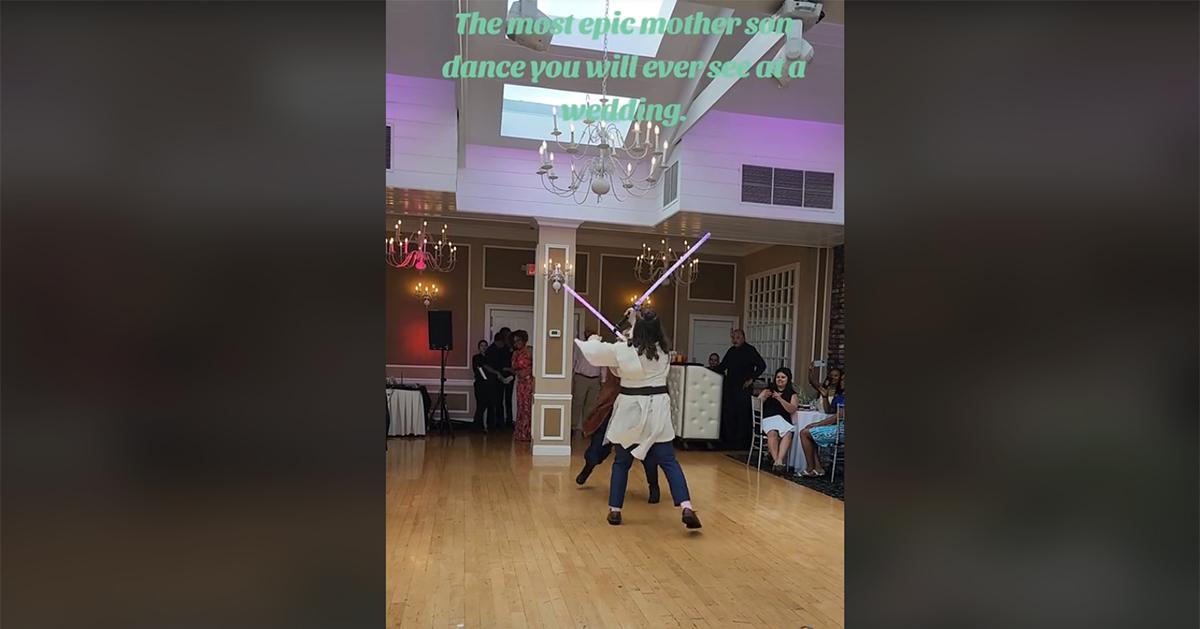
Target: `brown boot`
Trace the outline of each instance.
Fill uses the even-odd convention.
[[[621,525],[621,511],[611,511],[611,509],[607,517],[607,522],[611,525]]]
[[[698,529],[702,526],[700,521],[694,510],[685,508],[682,513],[682,520],[688,529]]]

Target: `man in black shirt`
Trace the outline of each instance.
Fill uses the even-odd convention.
[[[502,338],[502,346],[505,352],[504,363],[504,376],[509,381],[502,383],[503,389],[501,393],[501,399],[505,423],[509,428],[514,425],[513,402],[513,395],[515,384],[515,378],[511,377],[513,373],[511,369],[512,355],[512,330],[507,327],[502,327],[498,332]]]
[[[726,448],[743,449],[749,446],[751,439],[752,420],[750,404],[752,382],[767,369],[764,360],[755,348],[746,342],[743,330],[737,329],[731,333],[731,346],[720,363],[717,369],[724,377],[720,433],[722,443]]]
[[[496,423],[494,404],[494,388],[489,375],[486,354],[489,344],[486,340],[480,340],[477,345],[477,353],[472,358],[472,368],[474,384],[475,404],[474,423],[485,432]]]
[[[503,332],[497,332],[494,336],[493,342],[485,351],[483,357],[483,369],[488,375],[490,410],[488,420],[488,425],[493,428],[505,425],[504,406],[502,399],[505,387],[503,379],[508,377],[511,367],[511,354],[505,346]]]

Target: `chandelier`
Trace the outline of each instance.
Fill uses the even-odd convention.
[[[423,221],[420,229],[412,235],[402,236],[402,221],[398,220],[394,228],[394,236],[385,239],[386,260],[389,265],[395,268],[413,268],[419,271],[430,269],[441,272],[452,271],[456,263],[456,247],[447,237],[447,226],[444,224],[436,243],[432,242],[427,226],[427,221]]]
[[[643,242],[642,253],[636,258],[634,272],[639,282],[648,283],[655,281],[676,263],[680,256],[667,243],[666,239],[660,239],[660,249],[653,250]],[[698,278],[700,260],[698,256],[693,256],[671,273],[663,283],[668,284],[673,281],[680,285],[689,285]],[[689,248],[689,242],[685,240],[682,251],[686,252]]]
[[[668,142],[660,139],[660,127],[656,123],[652,128],[649,121],[637,122],[635,109],[632,140],[611,122],[592,120],[589,115],[582,120],[583,128],[577,137],[574,123],[570,123],[568,144],[563,144],[560,137],[563,133],[557,126],[557,109],[552,107],[551,146],[544,140],[539,148],[539,167],[536,172],[546,190],[560,197],[570,198],[577,204],[584,204],[593,194],[598,204],[604,195],[611,194],[620,203],[623,195],[643,198],[656,188],[662,171]],[[600,106],[603,110],[609,101],[607,94],[607,72],[601,82]],[[603,67],[609,66],[608,35],[606,31],[603,44]],[[555,164],[555,150],[567,157]],[[605,22],[609,15],[609,2],[605,2]],[[585,100],[585,113],[590,107],[590,95]],[[648,169],[644,167],[646,157],[650,158]],[[570,164],[564,172],[563,162]],[[558,181],[566,176],[565,184]]]

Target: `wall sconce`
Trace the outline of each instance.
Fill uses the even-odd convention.
[[[560,263],[555,262],[552,266],[548,260],[543,267],[543,274],[547,279],[553,289],[556,293],[560,292],[564,284],[566,284],[573,271],[572,265],[568,262],[565,267]]]
[[[648,307],[652,305],[652,299],[648,296],[642,304],[642,307]],[[637,295],[632,295],[629,300],[631,306],[636,302],[639,296]]]
[[[434,283],[426,284],[422,282],[417,284],[414,290],[414,295],[427,309],[431,304],[433,298],[439,295],[439,289]]]

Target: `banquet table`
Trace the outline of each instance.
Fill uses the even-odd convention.
[[[428,394],[422,387],[388,387],[386,391],[387,397],[387,406],[389,417],[388,436],[422,436],[426,434],[425,424],[428,402],[427,398]]]
[[[792,423],[796,428],[796,432],[793,436],[789,454],[789,464],[795,469],[797,473],[807,469],[806,460],[799,436],[799,430],[813,423],[823,420],[830,415],[820,411],[814,411],[798,410],[793,414]]]

